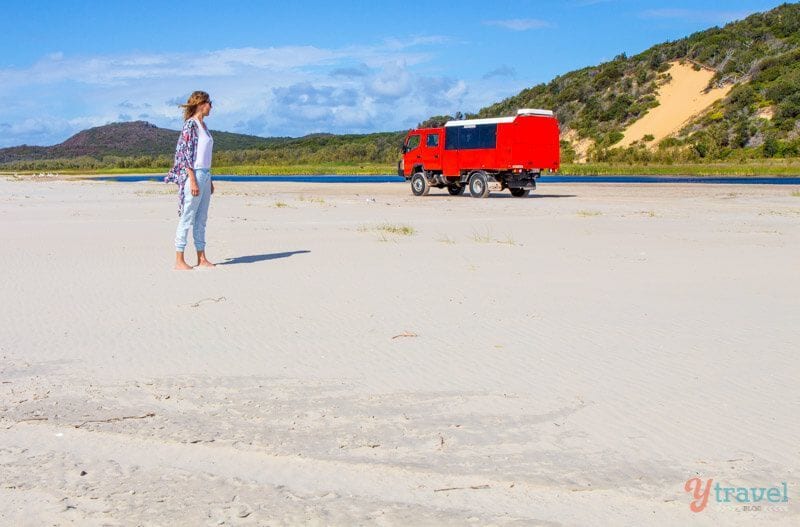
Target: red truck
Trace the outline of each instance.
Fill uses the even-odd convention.
[[[403,158],[398,164],[398,174],[411,182],[412,193],[417,196],[427,195],[431,187],[447,188],[451,195],[462,195],[467,187],[473,197],[487,197],[490,191],[508,188],[514,197],[526,197],[536,186],[536,180],[543,170],[558,170],[560,163],[559,127],[551,110],[521,109],[516,116],[510,117],[448,121],[443,127],[414,129],[408,132],[402,148]]]

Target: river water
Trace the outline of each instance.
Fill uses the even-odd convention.
[[[538,178],[537,182],[541,184],[554,183],[679,183],[716,184],[758,184],[781,185],[800,185],[800,177],[695,177],[673,176],[591,176],[556,175],[548,175]],[[312,183],[392,183],[405,182],[404,178],[394,175],[278,175],[274,176],[236,175],[214,174],[213,179],[220,181],[245,182],[289,182]],[[127,175],[94,177],[88,179],[121,182],[162,181],[163,175]]]

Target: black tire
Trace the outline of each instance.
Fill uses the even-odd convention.
[[[450,195],[454,196],[458,196],[463,195],[466,189],[466,186],[459,184],[451,184],[447,187]]]
[[[526,197],[530,194],[530,190],[529,189],[517,188],[510,188],[510,191],[513,197]]]
[[[418,172],[413,174],[411,178],[411,183],[412,193],[416,196],[424,196],[428,194],[430,190],[430,184],[425,176],[422,172]]]
[[[488,178],[484,172],[479,171],[472,174],[469,180],[469,187],[470,193],[473,198],[486,198],[489,194]]]

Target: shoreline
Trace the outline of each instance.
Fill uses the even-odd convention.
[[[690,176],[670,175],[666,176],[644,175],[577,175],[554,174],[541,176],[537,180],[538,186],[556,184],[653,184],[657,185],[684,184],[749,185],[779,185],[783,186],[800,185],[800,177],[792,176]],[[370,183],[375,184],[398,183],[407,183],[405,179],[396,175],[316,174],[282,175],[248,175],[214,174],[214,180],[241,183],[300,183],[341,184]],[[124,183],[147,182],[161,182],[164,175],[151,173],[131,174],[96,174],[84,175],[40,174],[10,176],[0,173],[0,177],[4,177],[12,181],[51,181],[56,180],[79,181],[100,181]]]
[[[618,175],[696,177],[800,177],[800,157],[768,160],[746,160],[742,161],[677,164],[664,164],[652,163],[637,165],[618,163],[563,163],[561,171],[554,175],[580,175],[595,176]],[[222,166],[215,169],[216,172],[234,175],[272,176],[305,175],[314,176],[337,175],[379,175],[396,174],[396,165],[372,165],[354,164],[352,165],[296,165],[274,166]],[[58,171],[59,175],[65,177],[94,177],[136,175],[151,175],[166,174],[168,168],[158,170],[154,169],[106,169],[95,171],[74,170]],[[17,175],[24,176],[52,172],[47,170],[7,171],[0,171],[0,177]]]

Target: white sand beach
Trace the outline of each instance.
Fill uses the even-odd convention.
[[[800,301],[800,198],[795,187],[754,185],[544,184],[527,200],[499,193],[483,200],[433,193],[416,199],[406,184],[217,183],[208,229],[208,256],[222,265],[212,270],[173,271],[176,187],[163,184],[0,179],[0,321],[0,525],[520,525],[565,526],[600,525],[797,525],[800,521]],[[702,513],[691,512],[684,483],[695,476],[729,486],[770,487],[787,483],[789,500],[755,512],[713,500]]]

